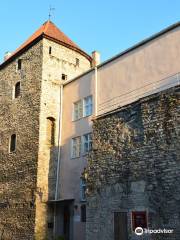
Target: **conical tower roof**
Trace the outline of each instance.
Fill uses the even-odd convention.
[[[68,37],[58,28],[57,28],[55,24],[50,21],[46,21],[39,29],[22,44],[2,65],[4,65],[5,62],[9,62],[11,60],[16,56],[20,54],[25,50],[32,46],[32,45],[40,40],[40,39],[45,38],[58,43],[66,47],[78,52],[84,56],[90,61],[91,61],[91,58],[87,53],[80,49],[81,48],[77,45]]]

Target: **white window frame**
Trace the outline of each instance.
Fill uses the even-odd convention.
[[[83,154],[87,154],[92,148],[92,133],[90,132],[90,133],[85,134],[82,136],[82,140],[83,148],[82,146],[83,152]],[[86,152],[85,147],[85,143],[89,144],[88,145],[88,148]],[[86,136],[88,136],[88,140],[86,140]]]
[[[73,103],[73,121],[75,121],[81,119],[83,116],[83,104],[82,100],[79,100]],[[76,108],[76,104],[77,106],[77,111]],[[77,112],[77,117],[76,114],[76,110]],[[78,104],[80,105],[77,105]]]
[[[79,158],[81,155],[81,138],[82,137],[79,136],[75,137],[71,139],[71,156],[72,160],[74,158]],[[74,145],[74,141],[77,141],[75,140],[79,140],[79,144]],[[74,153],[74,147],[76,147],[78,152],[77,151],[75,155]]]
[[[84,202],[85,200],[86,202],[86,185],[87,187],[86,181],[82,178],[80,178],[80,201]],[[85,191],[84,189],[85,187]]]
[[[83,99],[83,117],[87,117],[92,115],[93,111],[93,99],[92,95],[90,95],[86,97]],[[91,101],[86,103],[86,101],[89,99],[91,99]],[[87,111],[86,112],[87,108],[86,110],[87,107],[91,109]]]

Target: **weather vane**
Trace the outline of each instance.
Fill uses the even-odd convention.
[[[49,9],[49,16],[48,14],[49,17],[49,21],[51,19],[52,15],[52,11],[54,11],[56,9],[50,6]]]

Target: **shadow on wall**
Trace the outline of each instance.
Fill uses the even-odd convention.
[[[58,158],[58,154],[59,148],[58,146],[54,146],[50,147],[50,156],[49,165],[48,182],[48,200],[54,200],[55,198],[56,183],[57,173]]]

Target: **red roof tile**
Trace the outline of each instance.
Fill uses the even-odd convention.
[[[63,45],[76,51],[83,55],[90,61],[91,61],[91,57],[89,55],[79,48],[79,46],[77,45],[72,41],[59,29],[50,21],[46,21],[34,34],[30,37],[13,53],[10,56],[2,65],[6,62],[10,62],[8,61],[24,49],[30,45],[36,40],[41,37],[44,37],[58,43]]]

